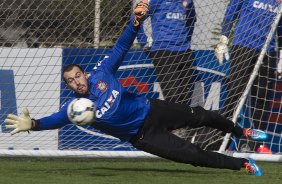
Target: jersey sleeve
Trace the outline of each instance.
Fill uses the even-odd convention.
[[[238,17],[240,13],[240,11],[244,2],[244,0],[230,0],[230,1],[227,7],[224,18],[222,25],[222,34],[226,36],[227,37],[229,37],[230,33],[234,23]]]
[[[150,5],[148,13],[150,15],[152,15],[156,10],[159,5],[159,4],[163,3],[159,0],[149,0],[149,5]]]
[[[147,41],[148,43],[148,36],[153,36],[151,35],[146,35],[145,30],[143,30],[147,27],[145,25],[152,27],[151,22],[151,20],[150,20],[154,13],[157,7],[162,2],[158,2],[158,0],[149,0],[149,7],[150,5],[149,9],[146,19],[140,27],[139,32],[138,30],[137,39],[138,43],[140,44],[142,48],[147,46],[149,47]],[[147,25],[146,23],[147,20]]]
[[[38,130],[48,130],[57,129],[62,127],[68,124],[72,124],[71,123],[68,118],[67,114],[67,110],[68,104],[72,101],[70,100],[64,105],[62,107],[59,111],[49,116],[41,118],[42,119],[37,119],[38,125]]]
[[[112,73],[114,74],[117,70],[121,64],[124,58],[124,57],[132,45],[134,40],[136,37],[138,31],[138,27],[135,27],[133,23],[134,21],[134,17],[132,16],[129,23],[126,28],[121,35],[115,45],[112,49],[110,54],[108,55],[108,59],[106,59],[101,63],[100,64],[102,67],[107,69]]]
[[[145,45],[147,44],[147,38],[148,38],[146,34],[145,33],[144,29],[144,25],[143,23],[140,27],[140,28],[137,35],[137,40],[139,44],[140,44],[142,48],[146,46]]]

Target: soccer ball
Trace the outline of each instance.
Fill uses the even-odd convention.
[[[73,100],[72,100],[67,109],[67,114],[69,119],[73,124],[81,126],[86,125],[91,125],[93,122],[95,115],[95,107],[94,103],[90,100],[86,98],[77,98]]]

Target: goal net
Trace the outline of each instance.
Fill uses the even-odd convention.
[[[252,8],[260,13],[249,16],[250,20],[244,22],[247,26],[238,30],[236,26],[244,14],[234,17],[234,24],[230,31],[228,47],[231,59],[220,64],[213,53],[222,31],[222,24],[229,1],[225,0],[187,0],[167,1],[151,0],[150,5],[154,11],[150,13],[117,73],[120,83],[130,91],[145,95],[150,98],[159,99],[195,106],[199,105],[209,110],[214,110],[246,128],[250,127],[264,129],[270,136],[270,141],[261,143],[235,138],[220,131],[209,128],[194,129],[189,127],[172,131],[177,135],[194,143],[205,149],[214,150],[226,150],[253,153],[281,153],[282,119],[281,113],[282,79],[276,79],[275,72],[280,50],[276,28],[279,24],[281,1],[278,0],[270,4],[257,1],[249,1],[239,8],[240,12],[247,12],[248,8]],[[40,118],[56,112],[73,95],[62,80],[62,68],[69,64],[78,63],[88,72],[109,53],[129,21],[131,12],[137,1],[119,0],[106,1],[96,0],[21,0],[2,0],[0,4],[0,59],[0,155],[13,156],[69,156],[110,157],[114,156],[127,157],[146,157],[151,155],[138,151],[128,143],[89,127],[81,127],[69,125],[57,130],[34,132],[25,132],[10,136],[10,129],[5,128],[4,119],[11,113],[20,115],[22,107],[28,107],[32,118]],[[234,40],[238,35],[247,39],[243,42],[250,45],[260,42],[259,49],[255,47],[244,47]],[[258,29],[249,31],[252,24],[259,24]],[[261,37],[245,35],[250,32]]]

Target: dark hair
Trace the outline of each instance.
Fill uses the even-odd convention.
[[[63,68],[63,73],[62,74],[66,73],[64,72],[69,72],[70,71],[75,67],[79,68],[81,71],[82,72],[84,73],[85,71],[80,65],[76,64],[70,64],[66,66]],[[64,81],[66,82],[65,78],[63,76]]]

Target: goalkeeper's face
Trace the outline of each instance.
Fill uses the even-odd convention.
[[[76,67],[74,67],[69,71],[64,72],[63,76],[69,88],[76,92],[77,93],[83,95],[87,93],[88,91],[88,82],[87,80],[88,76],[86,72],[85,71],[81,71],[80,68]]]

